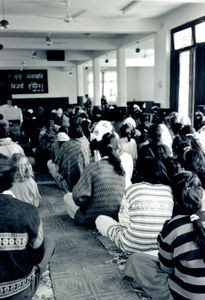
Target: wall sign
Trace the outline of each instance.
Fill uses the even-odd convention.
[[[7,87],[10,91],[10,94],[25,94],[48,93],[48,85],[47,74],[47,70],[22,70],[24,71],[16,70],[4,70],[0,71],[0,78],[1,86],[3,85]]]

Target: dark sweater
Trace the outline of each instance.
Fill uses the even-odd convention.
[[[80,208],[77,212],[75,216],[75,221],[81,224],[86,225],[93,225],[97,216],[101,215],[101,214],[110,216],[117,219],[118,213],[122,199],[125,189],[125,181],[124,176],[118,175],[115,171],[113,167],[108,161],[107,159],[102,159],[102,160],[92,163],[84,170],[78,182],[73,189],[73,198],[75,202]]]
[[[42,224],[38,212],[37,208],[32,205],[16,199],[10,195],[0,194],[0,299],[3,295],[8,297],[19,292],[18,286],[14,286],[12,281],[17,280],[18,283],[21,283],[21,290],[26,289],[30,284],[29,280],[21,280],[32,273],[32,268],[42,260],[44,252]],[[2,288],[2,283],[6,283],[7,289]]]

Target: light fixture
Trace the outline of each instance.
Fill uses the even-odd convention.
[[[9,22],[5,19],[4,14],[4,0],[2,0],[2,14],[3,18],[0,22],[0,28],[3,29],[10,27],[9,26]]]
[[[105,59],[105,63],[109,63],[109,59],[107,59],[109,58]]]
[[[137,53],[138,53],[142,50],[140,48],[136,48],[135,51]]]
[[[133,0],[135,1],[132,1],[121,9],[120,9],[122,13],[123,14],[127,13],[129,11],[135,7],[135,6],[141,2],[142,1]]]

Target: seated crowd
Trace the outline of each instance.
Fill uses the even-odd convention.
[[[48,237],[43,237],[42,222],[39,217],[38,208],[42,200],[35,179],[35,173],[48,171],[64,194],[65,208],[77,226],[84,226],[95,229],[115,243],[116,247],[127,253],[129,257],[123,272],[126,279],[131,281],[149,297],[156,299],[205,299],[205,142],[204,138],[205,124],[204,118],[196,130],[189,121],[185,123],[175,111],[165,117],[157,110],[151,121],[147,117],[136,104],[126,115],[110,112],[107,105],[104,109],[92,109],[92,103],[83,107],[76,107],[70,112],[60,109],[49,112],[39,108],[36,116],[31,109],[25,112],[19,142],[13,141],[9,133],[8,124],[0,123],[0,186],[1,190],[0,247],[0,260],[2,267],[0,282],[0,298],[19,299],[31,299],[37,288],[39,279],[54,250],[54,242]],[[22,283],[21,290],[14,282]],[[16,250],[21,250],[18,255]]]

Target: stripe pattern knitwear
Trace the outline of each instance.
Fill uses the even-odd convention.
[[[120,224],[109,227],[107,234],[110,239],[113,240],[120,249],[126,252],[131,253],[138,251],[149,252],[156,250],[158,250],[157,237],[163,226],[164,222],[170,218],[172,214],[173,204],[173,199],[172,192],[170,187],[162,184],[153,184],[146,182],[139,182],[141,183],[132,184],[126,191],[125,197],[122,203],[119,215]]]
[[[161,269],[170,274],[168,282],[171,293],[174,299],[185,299],[200,300],[205,299],[205,263],[197,245],[194,241],[194,228],[189,216],[185,215],[178,215],[165,223],[162,231],[158,238],[159,244],[159,260]],[[205,213],[203,212],[200,217],[203,226],[205,226]]]

